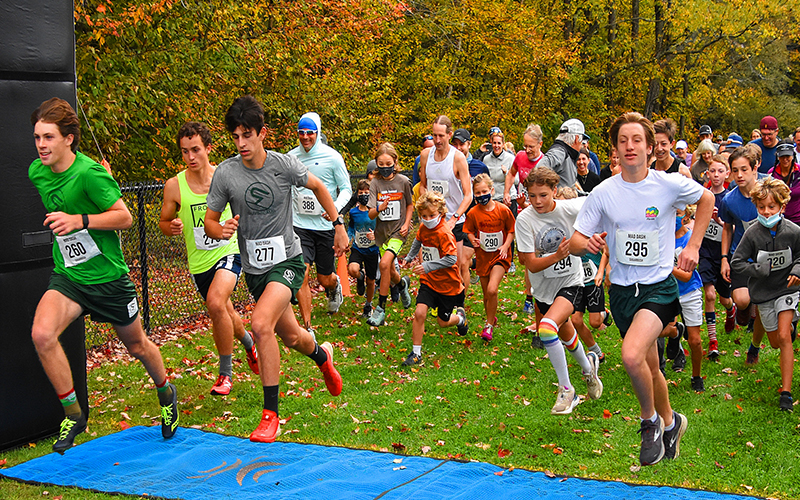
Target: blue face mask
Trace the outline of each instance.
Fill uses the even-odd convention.
[[[488,193],[487,194],[476,196],[474,198],[476,202],[484,206],[488,204],[491,199],[491,195],[492,194]]]
[[[675,231],[677,232],[683,225],[683,217],[681,216],[676,216],[676,222]]]
[[[772,228],[780,221],[782,217],[782,213],[777,213],[772,216],[768,218],[765,217],[760,214],[757,216],[758,222],[767,228]]]

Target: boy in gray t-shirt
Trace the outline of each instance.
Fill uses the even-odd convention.
[[[264,407],[260,424],[249,437],[251,441],[274,442],[279,430],[278,410],[280,353],[275,334],[281,337],[284,344],[308,356],[319,366],[331,396],[340,395],[342,388],[342,380],[332,361],[333,347],[327,342],[320,346],[309,332],[299,326],[290,304],[302,283],[305,267],[298,238],[292,230],[291,186],[305,187],[313,191],[317,199],[333,221],[335,230],[334,249],[336,256],[343,254],[348,244],[348,238],[330,194],[318,178],[307,172],[307,168],[297,160],[278,153],[264,150],[263,143],[266,133],[263,123],[263,106],[250,95],[236,99],[225,115],[226,127],[231,133],[239,155],[222,163],[215,172],[207,198],[208,208],[205,219],[205,233],[215,239],[228,239],[237,229],[245,280],[257,304],[251,318],[252,331],[259,351],[259,364],[264,396]],[[234,217],[220,224],[221,211],[229,202]]]

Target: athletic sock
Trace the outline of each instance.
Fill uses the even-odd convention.
[[[421,355],[421,345],[413,345],[412,348],[413,353],[419,356]]]
[[[157,395],[161,406],[165,406],[172,403],[173,393],[171,386],[168,382],[168,378],[166,378],[161,385],[157,384],[156,383]]]
[[[648,420],[652,422],[652,423],[656,423],[657,422],[658,414],[659,413],[655,412],[652,417],[645,419],[640,418],[640,421]]]
[[[220,359],[219,374],[225,376],[232,377],[232,355],[220,355]]]
[[[385,309],[386,302],[388,298],[388,295],[379,295],[379,297],[378,306],[382,308],[383,309]]]
[[[592,369],[587,357],[582,343],[579,339],[577,333],[574,333],[573,338],[568,341],[561,341],[579,365],[583,374],[585,375],[590,374]]]
[[[70,391],[65,394],[58,396],[64,409],[65,415],[68,416],[78,417],[83,413],[78,402],[74,389],[73,387]]]
[[[263,386],[264,402],[263,408],[267,410],[273,411],[276,415],[278,414],[279,392],[279,385],[272,386]]]
[[[716,316],[715,312],[705,312],[709,341],[717,341],[716,320]]]
[[[590,352],[594,352],[598,357],[598,358],[602,357],[603,352],[602,351],[598,343],[596,343],[588,349]]]
[[[533,302],[533,298],[532,295],[526,295],[526,300],[527,302],[531,302],[531,303]]]
[[[327,353],[315,342],[315,347],[314,351],[307,356],[310,358],[319,366],[325,363],[328,359]]]
[[[244,348],[248,351],[252,351],[252,350],[254,346],[254,341],[252,336],[250,332],[246,332],[244,336],[241,341],[242,344]]]
[[[543,343],[548,354],[548,357],[557,375],[559,386],[569,388],[573,388],[569,377],[564,347],[557,334],[558,328],[553,321],[548,318],[544,318],[539,324],[539,334],[540,338]]]
[[[757,347],[752,344],[752,341],[749,347],[748,351],[752,351],[756,353],[757,353],[760,351],[760,347]]]
[[[664,431],[667,432],[671,431],[675,426],[677,418],[676,420],[674,417],[672,423],[664,428]]]
[[[466,323],[466,318],[461,316],[461,315],[456,314],[458,321],[457,326],[461,326]]]

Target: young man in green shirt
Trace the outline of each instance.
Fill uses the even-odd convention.
[[[29,166],[29,178],[38,190],[47,213],[43,224],[53,231],[56,241],[53,247],[54,268],[48,288],[37,306],[32,329],[32,339],[44,369],[64,407],[65,415],[54,450],[62,454],[73,446],[75,437],[85,430],[87,421],[77,401],[69,363],[58,339],[67,326],[84,314],[91,314],[93,321],[110,322],[131,355],[141,361],[155,384],[162,414],[162,436],[168,438],[174,436],[178,422],[176,386],[169,384],[159,348],[147,338],[141,324],[135,287],[127,275],[129,269],[125,263],[116,231],[130,227],[133,219],[122,198],[118,184],[102,166],[76,150],[80,136],[79,120],[71,106],[63,99],[51,98],[35,110],[31,118],[39,158]]]
[[[185,242],[189,271],[198,290],[206,304],[212,323],[213,337],[220,361],[218,378],[211,389],[211,395],[228,395],[232,386],[232,366],[233,338],[238,339],[244,347],[248,364],[255,374],[259,373],[256,349],[252,337],[246,330],[241,318],[230,300],[241,272],[241,263],[236,234],[228,240],[211,239],[205,232],[204,225],[207,195],[215,169],[208,157],[212,147],[212,138],[207,125],[196,122],[187,122],[178,130],[177,143],[187,168],[166,182],[164,189],[164,199],[159,224],[161,231],[167,236],[182,235]],[[231,218],[230,208],[226,207],[222,215],[222,221]]]

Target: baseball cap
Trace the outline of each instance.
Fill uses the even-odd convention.
[[[786,143],[780,143],[777,147],[777,157],[788,156],[794,156],[794,148],[792,144]]]
[[[585,134],[585,128],[583,123],[578,119],[569,119],[562,124],[559,130],[559,133],[565,133],[581,135],[584,139],[588,140],[588,136]]]
[[[678,140],[676,144],[675,149],[687,149],[688,146],[685,140]]]
[[[712,128],[708,125],[702,125],[699,130],[699,135],[713,135]]]
[[[297,127],[298,130],[304,130],[319,131],[316,122],[311,118],[307,116],[303,116],[300,120]]]
[[[768,115],[761,119],[759,129],[775,130],[779,129],[778,123],[776,118]]]
[[[368,162],[366,169],[366,174],[368,175],[376,170],[377,170],[377,165],[376,161],[373,159]]]
[[[471,140],[471,134],[467,129],[463,128],[459,128],[454,132],[453,136],[453,140],[457,140],[462,143],[466,142]]]
[[[743,145],[743,140],[741,136],[735,133],[730,133],[728,137],[727,138],[727,142],[728,142],[727,146],[733,148],[738,147]]]

